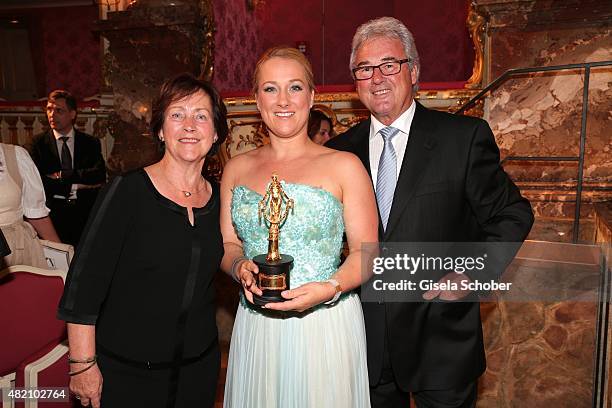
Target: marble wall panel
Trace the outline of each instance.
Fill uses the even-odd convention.
[[[542,302],[538,303],[493,303],[481,306],[488,367],[480,382],[478,407],[589,407],[593,405],[597,312],[597,303]],[[478,7],[487,17],[488,70],[491,81],[508,69],[612,60],[611,3],[602,1],[477,0]],[[509,80],[487,99],[484,116],[490,123],[503,158],[509,156],[577,156],[579,151],[584,73],[581,69],[559,73],[532,74]],[[504,167],[517,183],[534,208],[536,221],[529,237],[536,240],[567,242],[572,241],[578,167],[576,162],[546,162],[507,162]],[[592,243],[595,236],[594,203],[612,199],[612,130],[610,124],[612,108],[612,67],[593,69],[590,77],[584,169],[584,186],[581,203],[579,241]]]
[[[580,139],[584,72],[578,70],[531,75],[509,81],[491,96],[488,102],[488,118],[503,156],[508,155],[577,156]],[[596,35],[582,31],[580,36],[572,30],[562,43],[559,39],[551,40],[551,33],[525,33],[509,32],[501,39],[493,41],[492,60],[507,62],[503,68],[555,65],[606,60],[612,60],[612,34],[609,29]],[[612,141],[609,124],[612,110],[612,67],[592,69],[590,78],[584,174],[586,182],[612,182],[612,163],[610,156]],[[577,163],[557,162],[545,164],[532,162],[527,164],[511,164],[506,167],[516,179],[523,181],[566,181],[577,179]],[[511,61],[519,57],[513,53],[518,48],[523,55],[529,50],[534,54],[520,61]],[[521,43],[521,47],[510,46]]]
[[[592,406],[592,397],[594,361],[596,312],[597,305],[593,303],[556,302],[552,303],[500,303],[484,303],[481,308],[487,357],[487,369],[479,382],[479,395],[477,407],[566,407],[571,408]]]

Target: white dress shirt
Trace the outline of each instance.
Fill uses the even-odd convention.
[[[74,139],[75,133],[72,127],[68,133],[64,135],[60,133],[54,129],[52,130],[55,138],[60,160],[61,161],[62,150],[64,142],[59,138],[64,137],[68,137],[66,142],[68,146],[71,155],[72,163],[72,167],[74,170],[74,153],[75,149],[74,144],[75,144]],[[71,189],[70,195],[69,199],[76,199],[77,184],[72,184]],[[57,196],[54,198],[66,198],[61,196]]]
[[[409,108],[400,115],[390,126],[399,129],[398,134],[394,136],[391,142],[396,152],[397,162],[396,181],[399,176],[400,171],[407,146],[410,129],[416,108],[416,104],[413,100]],[[387,126],[379,121],[371,114],[371,121],[369,139],[369,147],[370,169],[375,190],[376,190],[378,168],[380,159],[384,146],[384,141],[379,131]]]
[[[22,179],[21,194],[21,208],[6,208],[3,199],[7,198],[9,192],[4,192],[0,198],[0,220],[4,218],[5,212],[19,212],[18,217],[24,216],[28,218],[41,218],[49,215],[49,210],[45,204],[46,198],[41,178],[38,170],[26,150],[19,146],[15,146],[15,153],[19,173]],[[6,182],[5,178],[9,178],[4,151],[0,142],[0,185]]]

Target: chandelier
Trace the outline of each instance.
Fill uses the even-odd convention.
[[[121,0],[93,0],[93,4],[100,6],[106,6],[107,11],[117,11],[118,7],[117,7],[121,2]]]

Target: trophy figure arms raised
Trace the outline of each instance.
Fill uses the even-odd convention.
[[[290,213],[294,208],[294,200],[287,196],[276,174],[272,174],[272,180],[267,189],[265,194],[258,204],[258,214],[259,222],[263,222],[269,230],[268,237],[268,249],[267,254],[261,254],[252,258],[259,268],[258,279],[258,286],[263,292],[262,296],[254,295],[254,303],[261,306],[267,303],[286,301],[281,295],[282,291],[289,289],[289,273],[293,263],[293,257],[286,254],[280,254],[279,247],[280,232]]]

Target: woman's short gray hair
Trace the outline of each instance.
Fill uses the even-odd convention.
[[[418,80],[420,73],[420,60],[413,36],[411,33],[401,21],[392,17],[382,17],[377,19],[371,20],[359,26],[353,38],[350,61],[350,69],[355,69],[355,56],[357,51],[365,41],[373,38],[380,37],[394,38],[400,40],[403,45],[406,56],[411,60],[408,63],[411,70],[416,66],[417,76],[417,80],[413,88],[414,93],[418,90]]]

